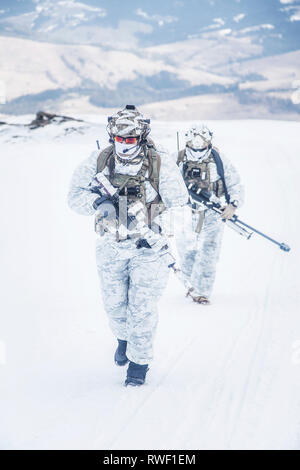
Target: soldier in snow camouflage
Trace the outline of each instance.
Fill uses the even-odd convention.
[[[118,345],[115,355],[115,364],[124,365],[129,361],[125,385],[140,385],[144,383],[149,364],[153,357],[153,340],[158,318],[157,303],[166,285],[168,277],[168,267],[164,257],[166,251],[167,239],[157,226],[171,208],[183,206],[188,202],[188,194],[179,170],[175,163],[166,152],[154,145],[148,136],[150,130],[149,121],[144,119],[134,106],[128,105],[109,119],[108,130],[112,144],[99,154],[95,152],[74,171],[68,198],[70,207],[81,215],[96,215],[98,237],[96,243],[96,258],[104,306],[109,318],[111,330],[118,340]],[[110,227],[105,222],[106,213],[101,212],[105,191],[95,183],[100,173],[106,177],[119,194],[126,198],[128,211],[135,207],[141,207],[145,216],[145,231],[141,234],[127,228],[124,237],[124,228],[115,219]],[[150,222],[157,229],[149,230],[147,216],[153,213],[154,205],[159,208],[160,215]]]
[[[196,302],[202,304],[208,304],[212,291],[216,273],[216,266],[219,258],[224,228],[224,224],[218,214],[197,203],[191,199],[190,203],[192,216],[189,230],[186,225],[184,232],[177,237],[177,247],[180,258],[184,282],[188,290],[187,294]],[[244,190],[241,184],[239,174],[235,168],[224,156],[220,157],[219,151],[212,144],[212,132],[205,126],[194,126],[186,134],[186,147],[176,154],[177,163],[187,186],[194,185],[195,188],[209,190],[224,202],[223,219],[229,219],[234,215],[236,208],[242,205],[244,198]]]

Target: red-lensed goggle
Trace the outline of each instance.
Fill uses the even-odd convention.
[[[138,137],[127,137],[115,136],[114,139],[116,142],[130,144],[137,144],[138,140]]]

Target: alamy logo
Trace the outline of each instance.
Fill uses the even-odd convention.
[[[0,341],[0,366],[6,364],[6,345],[4,341]]]
[[[5,82],[2,80],[0,80],[0,104],[5,104],[6,102],[6,89]]]

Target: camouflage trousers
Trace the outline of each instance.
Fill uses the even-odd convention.
[[[221,220],[219,216],[211,211],[206,211],[201,231],[199,234],[194,232],[199,220],[199,214],[193,214],[192,219],[193,228],[188,232],[187,230],[176,239],[177,249],[179,255],[182,272],[186,287],[193,287],[196,295],[210,296],[213,288],[216,274],[216,266],[219,259],[220,252],[224,228],[224,224]]]
[[[169,268],[164,260],[158,253],[146,248],[137,249],[133,241],[127,240],[119,243],[111,241],[108,243],[100,237],[96,245],[96,259],[98,272],[100,280],[103,302],[113,334],[118,338],[127,341],[127,356],[129,360],[139,364],[149,364],[153,358],[153,342],[158,320],[157,304],[167,284]]]

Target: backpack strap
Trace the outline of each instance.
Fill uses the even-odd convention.
[[[97,162],[97,173],[102,172],[107,165],[109,159],[113,153],[113,145],[110,145],[101,151],[98,157]]]
[[[147,146],[145,150],[147,164],[142,166],[145,171],[148,166],[148,179],[150,183],[157,193],[159,193],[159,178],[161,163],[161,158],[159,154],[155,149],[154,145],[149,145],[149,147]],[[97,161],[97,173],[103,171],[106,166],[108,166],[111,174],[114,170],[114,163],[111,158],[113,154],[113,145],[110,145],[100,152]]]
[[[224,167],[222,160],[216,148],[212,148],[211,151],[212,154],[216,164],[217,170],[218,175],[219,175],[221,180],[222,180],[225,197],[227,204],[231,203],[230,202],[230,197],[227,188],[225,180]]]
[[[148,179],[150,183],[157,193],[159,193],[159,179],[161,163],[161,158],[158,152],[153,149],[155,148],[149,147],[151,148],[147,148],[147,155],[149,164],[148,171]]]
[[[178,165],[182,162],[183,162],[185,155],[185,149],[183,149],[178,152],[177,165]]]

